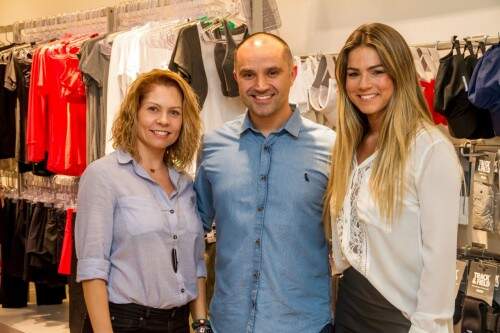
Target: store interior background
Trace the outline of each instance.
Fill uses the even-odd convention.
[[[409,44],[433,43],[437,41],[448,41],[453,34],[462,37],[484,35],[497,35],[500,30],[500,0],[494,0],[430,0],[408,1],[386,0],[276,0],[282,21],[282,26],[279,33],[290,45],[295,55],[303,55],[321,53],[337,53],[350,32],[363,23],[376,21],[388,24],[397,29],[406,39]],[[0,26],[11,24],[18,21],[102,7],[117,5],[124,1],[110,0],[0,0]],[[5,40],[3,33],[0,40]]]
[[[429,0],[409,1],[387,0],[276,0],[282,23],[279,33],[290,45],[294,55],[305,55],[323,53],[337,53],[350,33],[360,24],[370,22],[380,22],[388,24],[397,29],[405,38],[410,45],[429,44],[439,41],[449,41],[454,34],[460,37],[487,35],[496,37],[500,31],[500,0]],[[14,22],[116,5],[124,2],[119,0],[0,0],[0,26],[9,25]],[[33,318],[33,309],[27,309],[23,317],[9,318],[7,313],[0,314],[0,333],[20,332],[15,330],[9,330],[1,323],[12,324],[30,317],[33,322],[54,319],[54,326],[46,325],[44,330],[37,329],[37,333],[59,333],[67,332],[67,326],[58,326],[58,320],[66,316],[67,312],[54,312],[50,309],[45,309]],[[12,35],[0,34],[0,41],[12,40]]]

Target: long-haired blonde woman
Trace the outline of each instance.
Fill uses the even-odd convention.
[[[348,38],[337,59],[336,73],[339,90],[337,136],[333,151],[332,171],[325,206],[331,218],[334,265],[334,272],[343,273],[338,293],[335,322],[336,332],[451,333],[454,301],[455,260],[461,172],[452,144],[433,124],[420,89],[415,68],[409,48],[400,34],[389,26],[378,23],[361,25]]]
[[[204,244],[202,226],[195,208],[195,196],[191,181],[185,172],[195,156],[201,136],[201,125],[197,100],[187,83],[177,74],[159,69],[139,76],[130,87],[113,126],[113,138],[116,151],[90,164],[81,179],[78,196],[78,209],[75,234],[78,261],[77,280],[83,282],[83,290],[92,328],[97,333],[144,332],[189,333],[188,317],[190,309],[197,332],[208,332],[206,323]]]

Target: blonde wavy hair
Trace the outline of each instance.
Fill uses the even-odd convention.
[[[164,157],[164,161],[168,167],[172,167],[181,172],[185,172],[193,160],[200,144],[202,129],[201,120],[199,115],[200,109],[197,97],[187,82],[174,72],[163,70],[155,69],[149,72],[139,75],[137,79],[130,85],[127,94],[120,107],[119,113],[113,123],[112,130],[113,147],[116,149],[121,149],[128,152],[138,161],[139,157],[137,150],[137,117],[138,111],[145,96],[152,90],[155,85],[161,85],[169,87],[176,87],[181,94],[183,99],[182,106],[182,127],[179,137],[176,142],[167,148]]]
[[[392,27],[379,23],[361,25],[350,35],[338,56],[336,66],[336,77],[338,84],[338,116],[336,141],[333,148],[333,158],[330,177],[325,198],[325,230],[329,232],[330,214],[337,218],[342,208],[352,170],[352,163],[357,149],[368,128],[367,119],[349,99],[346,90],[346,83],[348,59],[349,53],[354,49],[361,46],[371,47],[377,52],[386,71],[393,81],[394,91],[382,118],[381,127],[376,148],[377,154],[374,160],[369,185],[380,214],[390,224],[400,215],[405,188],[404,175],[411,146],[419,129],[429,126],[433,126],[432,119],[418,82],[418,77],[409,47],[401,35]]]

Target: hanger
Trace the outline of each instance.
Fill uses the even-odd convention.
[[[455,35],[453,37],[452,35],[451,44],[452,46],[451,53],[453,53],[453,51],[456,51],[457,55],[461,55],[460,45],[460,41],[457,38],[459,37]]]
[[[475,52],[474,52],[472,43],[469,38],[471,37],[465,37],[463,38],[464,42],[464,46],[462,54],[463,53],[465,56],[465,52],[468,51],[469,53],[469,55],[475,55]]]

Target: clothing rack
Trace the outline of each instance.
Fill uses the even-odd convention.
[[[466,257],[469,256],[475,257],[479,259],[483,259],[488,260],[492,259],[496,261],[500,261],[500,254],[498,253],[489,251],[483,248],[474,247],[470,247],[464,246],[466,247],[458,248],[457,251],[457,255]]]
[[[476,36],[468,36],[463,38],[459,40],[461,48],[465,45],[466,41],[475,42],[483,42],[487,45],[492,45],[496,44],[500,42],[500,31],[497,36],[480,35]],[[434,48],[438,50],[448,50],[452,48],[453,44],[452,40],[447,41],[437,41],[434,43],[415,44],[410,46],[414,47],[427,48]]]
[[[173,19],[182,20],[190,20],[195,18],[212,16],[213,17],[224,16],[229,13],[233,14],[238,12],[235,0],[142,0],[139,1],[129,1],[114,7],[114,23],[112,31],[119,31],[132,26],[145,23],[147,21],[160,21]]]
[[[479,230],[474,229],[472,221],[473,207],[473,201],[474,189],[472,184],[476,170],[476,164],[479,158],[486,155],[485,152],[491,152],[496,153],[500,151],[500,137],[496,137],[489,139],[475,139],[477,140],[459,139],[451,138],[452,141],[455,147],[459,149],[459,154],[466,158],[470,164],[470,178],[468,204],[468,210],[469,214],[468,219],[468,225],[459,225],[459,230],[458,245],[468,247],[475,243],[482,244],[485,248],[491,252],[500,254],[500,236],[496,233]]]
[[[23,33],[31,32],[42,33],[55,28],[63,29],[80,25],[84,22],[91,23],[97,20],[102,20],[106,19],[106,32],[114,32],[119,30],[120,26],[120,19],[128,15],[138,17],[158,20],[167,18],[172,16],[180,18],[176,13],[176,10],[182,9],[189,14],[190,18],[197,15],[205,15],[207,11],[211,14],[222,16],[228,12],[233,13],[237,11],[238,3],[239,0],[130,0],[111,7],[105,7],[83,11],[68,13],[16,22],[10,25],[0,26],[0,33],[13,33],[13,42],[18,43],[23,42]],[[195,9],[200,9],[197,13]]]
[[[100,22],[100,21],[106,25],[105,30],[109,32],[113,22],[109,19],[112,17],[112,7],[103,7],[101,8],[56,15],[48,17],[44,17],[16,22],[10,26],[0,27],[0,31],[4,28],[12,27],[13,39],[14,42],[19,43],[24,42],[23,37],[32,34],[42,34],[57,29],[63,30],[80,25],[85,22],[89,25],[94,25]]]

